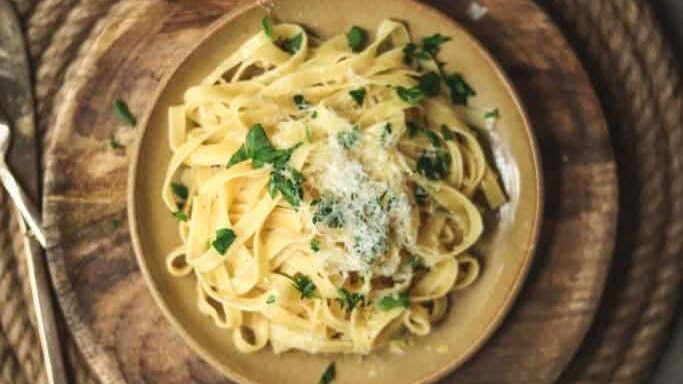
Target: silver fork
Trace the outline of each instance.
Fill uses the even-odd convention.
[[[15,179],[12,173],[8,168],[5,160],[11,139],[11,133],[8,125],[0,113],[0,180],[17,207],[21,215],[28,225],[34,237],[35,237],[44,249],[47,243],[45,233],[42,227],[40,217],[35,208]]]
[[[20,221],[20,228],[26,233],[26,223],[33,235],[32,239],[25,233],[24,239],[29,282],[37,323],[38,334],[44,359],[46,376],[49,384],[68,384],[68,381],[53,301],[49,274],[46,266],[41,247],[46,248],[46,237],[40,222],[40,217],[35,208],[8,168],[5,160],[11,139],[11,131],[0,110],[0,179],[15,203],[24,220]]]

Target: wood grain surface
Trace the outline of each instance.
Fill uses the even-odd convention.
[[[56,288],[69,326],[89,362],[104,383],[230,383],[191,352],[165,320],[148,293],[135,261],[125,220],[128,155],[138,132],[121,124],[111,114],[111,103],[117,98],[125,99],[136,114],[141,115],[161,78],[234,2],[223,0],[130,0],[124,17],[113,17],[85,60],[78,74],[78,85],[71,90],[62,103],[50,151],[47,156],[45,220],[50,239],[49,260]],[[532,270],[516,304],[496,334],[477,355],[443,382],[456,383],[549,383],[556,380],[582,340],[597,305],[611,256],[616,218],[616,176],[608,135],[598,102],[583,69],[556,27],[530,0],[481,0],[490,12],[476,23],[467,16],[468,1],[428,1],[459,21],[489,49],[506,70],[524,101],[540,144],[546,184],[546,206],[540,246]],[[112,134],[127,147],[115,149],[109,144]]]

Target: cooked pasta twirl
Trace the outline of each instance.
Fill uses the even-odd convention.
[[[475,91],[458,73],[448,74],[436,54],[448,38],[437,34],[414,44],[404,24],[390,20],[382,21],[372,39],[358,27],[323,42],[293,23],[273,25],[264,18],[264,29],[247,41],[199,84],[186,90],[183,103],[169,109],[169,143],[172,153],[161,197],[178,221],[182,243],[166,257],[169,274],[196,281],[198,310],[231,333],[237,350],[250,353],[270,345],[275,352],[297,349],[315,353],[367,353],[407,334],[426,335],[447,310],[449,293],[470,286],[480,273],[480,261],[469,252],[484,231],[478,200],[495,209],[507,200],[493,168],[489,165],[475,130],[467,124],[496,117],[467,106]]]

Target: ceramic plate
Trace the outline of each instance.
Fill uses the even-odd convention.
[[[460,26],[444,15],[424,5],[408,0],[275,0],[267,3],[275,19],[302,24],[320,36],[327,37],[347,30],[354,24],[373,32],[382,19],[391,18],[406,21],[415,39],[438,32],[453,38],[443,48],[439,58],[461,71],[478,93],[470,103],[483,108],[498,107],[501,117],[489,141],[510,202],[486,219],[486,233],[476,250],[483,263],[483,272],[479,280],[467,290],[452,296],[447,318],[433,327],[433,332],[427,336],[414,338],[404,354],[379,351],[368,356],[311,355],[303,352],[289,352],[276,355],[268,349],[252,354],[239,354],[232,345],[231,332],[219,328],[197,311],[195,283],[192,278],[180,279],[170,276],[165,269],[164,256],[180,242],[175,219],[169,214],[160,197],[160,191],[167,164],[171,156],[167,135],[167,107],[181,102],[184,89],[198,82],[249,37],[260,29],[260,20],[268,11],[254,2],[241,5],[218,22],[192,52],[161,84],[143,121],[145,129],[132,163],[129,187],[129,216],[135,251],[149,287],[166,316],[195,350],[215,367],[240,383],[277,384],[317,383],[329,361],[337,361],[337,378],[333,384],[381,383],[408,384],[433,382],[458,366],[481,346],[504,317],[523,281],[532,259],[540,224],[542,202],[541,179],[537,148],[528,121],[516,95],[499,67],[480,44]]]

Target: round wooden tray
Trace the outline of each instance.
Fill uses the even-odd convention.
[[[123,98],[139,116],[146,107],[150,96],[167,70],[190,50],[212,23],[236,2],[223,0],[184,1],[131,1],[125,17],[110,17],[109,24],[84,60],[77,81],[62,104],[47,161],[45,196],[45,217],[51,243],[49,259],[56,288],[67,322],[87,360],[104,383],[222,383],[229,382],[194,355],[166,322],[147,291],[135,261],[125,220],[128,149],[114,149],[109,145],[112,134],[130,148],[138,132],[119,124],[110,111],[114,99]],[[615,169],[605,122],[589,81],[565,40],[549,18],[529,0],[497,0],[479,1],[490,9],[488,15],[476,22],[468,17],[465,3],[443,0],[428,2],[454,17],[489,48],[514,82],[526,106],[541,147],[546,183],[546,211],[537,258],[516,305],[494,336],[478,354],[445,381],[463,383],[549,383],[555,381],[580,344],[597,307],[613,247],[617,198]]]

